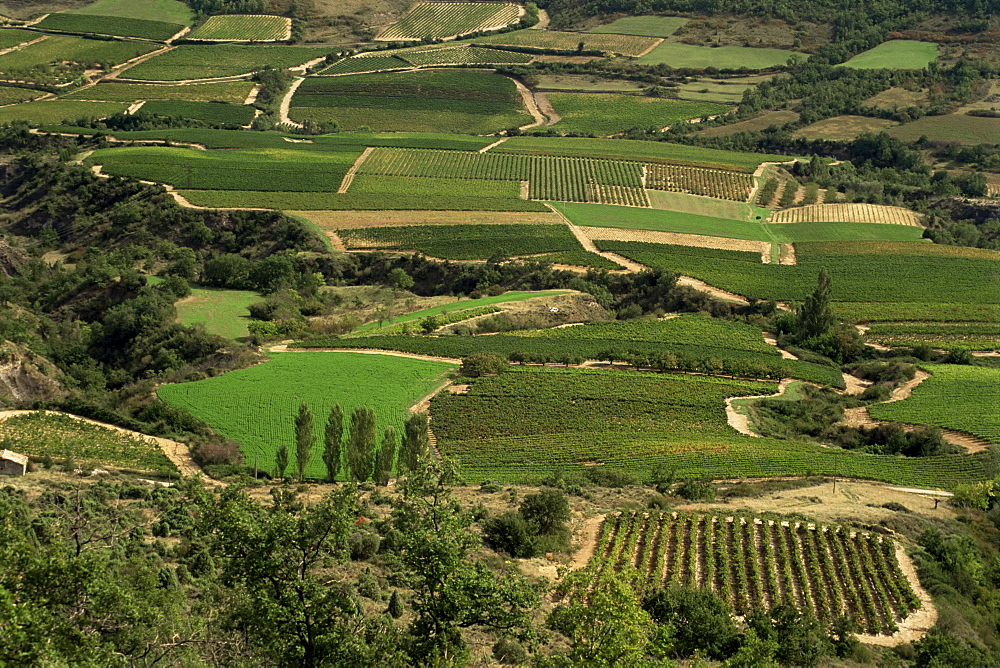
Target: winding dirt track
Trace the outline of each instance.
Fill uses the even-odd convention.
[[[762,395],[730,397],[725,400],[727,421],[732,428],[741,434],[753,437],[759,437],[761,436],[749,428],[749,417],[737,411],[733,405],[733,401],[738,400],[773,398],[783,396],[792,382],[797,382],[792,379],[783,379],[778,386],[778,391],[772,394]]]

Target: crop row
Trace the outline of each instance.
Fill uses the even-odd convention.
[[[473,46],[462,46],[453,48],[406,52],[397,56],[416,66],[446,65],[507,64],[527,64],[534,58],[530,55],[496,49],[481,48]]]
[[[339,234],[349,248],[380,248],[400,250],[416,250],[431,256],[454,260],[487,259],[498,253],[509,255],[524,255],[580,249],[579,243],[565,225],[450,225],[445,228],[441,226],[413,226],[339,230]]]
[[[254,119],[255,111],[253,107],[236,104],[173,100],[154,100],[145,103],[141,110],[147,113],[166,117],[196,119],[219,124],[241,126],[249,124]]]
[[[296,211],[317,210],[347,210],[398,211],[402,210],[469,211],[522,211],[547,212],[546,208],[540,203],[521,199],[414,195],[383,195],[375,193],[357,193],[270,191],[261,188],[257,190],[185,190],[183,194],[194,205],[216,208],[247,207]]]
[[[290,19],[281,16],[261,15],[218,15],[212,16],[188,35],[189,39],[203,40],[265,41],[287,40],[290,26]]]
[[[16,50],[0,55],[0,72],[4,78],[48,84],[55,84],[70,81],[78,77],[87,69],[106,69],[157,49],[157,44],[134,41],[113,41],[75,37],[67,35],[56,35]]]
[[[341,59],[322,71],[319,75],[347,74],[399,69],[407,69],[411,67],[410,63],[394,56],[378,55],[366,57],[357,56]]]
[[[1000,349],[1000,323],[990,322],[898,322],[894,323],[873,323],[865,334],[867,340],[890,346],[910,346],[924,344],[939,348],[963,347],[974,350],[993,350]]]
[[[157,21],[113,16],[59,13],[51,13],[35,25],[38,29],[90,34],[140,38],[162,41],[168,40],[182,29],[181,25]]]
[[[843,527],[814,526],[763,519],[688,515],[672,513],[641,513],[633,511],[607,516],[600,532],[594,554],[586,569],[596,577],[606,570],[630,572],[640,589],[649,589],[669,583],[711,589],[731,604],[738,615],[746,615],[786,601],[828,623],[841,614],[854,617],[863,631],[872,634],[893,634],[898,623],[921,605],[898,565],[893,541],[870,534],[854,533]]]
[[[292,102],[293,106],[315,107],[334,106],[325,101],[325,96],[362,96],[403,98],[411,102],[417,99],[437,99],[451,101],[504,102],[521,104],[522,100],[513,81],[501,75],[472,70],[422,70],[414,72],[395,72],[376,74],[361,73],[335,77],[324,76],[307,78],[299,88]],[[367,60],[367,58],[355,58],[351,60]]]
[[[738,172],[677,165],[657,164],[647,164],[646,169],[646,187],[650,189],[695,194],[736,201],[747,201],[753,186],[753,177],[749,174]]]
[[[517,21],[519,14],[518,6],[510,3],[434,2],[422,2],[401,19],[387,28],[378,38],[382,40],[399,40],[448,37],[454,35],[471,33],[480,30],[503,27]]]

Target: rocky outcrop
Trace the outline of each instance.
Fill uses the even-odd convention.
[[[4,340],[0,345],[0,408],[8,408],[40,401],[49,401],[64,398],[67,393],[61,381],[62,374],[56,366],[43,357],[36,355],[23,346]]]

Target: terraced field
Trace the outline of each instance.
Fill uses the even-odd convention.
[[[277,41],[290,39],[291,19],[279,16],[263,15],[219,15],[210,17],[186,36],[190,39],[206,41]]]
[[[443,38],[480,31],[501,28],[514,23],[518,20],[520,13],[518,6],[512,3],[495,2],[420,2],[404,17],[390,26],[376,38],[383,41],[403,40],[417,40],[427,38]]]
[[[59,84],[71,81],[90,69],[102,69],[107,66],[120,64],[157,49],[161,45],[136,41],[113,41],[83,38],[65,35],[53,35],[17,50],[0,55],[0,74],[5,78],[45,84]]]
[[[533,49],[556,49],[571,52],[577,52],[582,41],[584,51],[601,51],[636,57],[646,52],[658,42],[656,38],[628,35],[552,31],[546,30],[521,30],[493,36],[478,38],[474,40],[476,44],[487,44],[501,47],[506,46]]]
[[[35,26],[39,29],[82,34],[89,34],[139,38],[160,41],[166,41],[179,32],[184,26],[179,24],[117,16],[106,16],[75,13],[51,13]]]
[[[284,69],[298,66],[317,58],[324,57],[329,53],[329,49],[291,46],[220,45],[183,45],[130,68],[119,76],[125,79],[159,81],[177,81],[232,76],[247,74],[269,67]]]
[[[206,83],[193,85],[130,84],[110,82],[102,83],[65,95],[63,99],[77,99],[131,102],[138,100],[182,100],[204,102],[225,102],[242,105],[255,85],[251,82],[240,81],[235,82]]]

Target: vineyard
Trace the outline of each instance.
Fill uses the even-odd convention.
[[[514,23],[519,19],[520,11],[517,5],[511,3],[489,2],[421,2],[412,9],[407,15],[384,30],[376,39],[385,41],[400,40],[417,40],[427,38],[443,38],[480,31],[501,28]]]
[[[376,55],[372,56],[358,56],[341,59],[319,73],[321,75],[347,74],[406,69],[411,67],[410,63],[394,56]]]
[[[103,69],[129,60],[154,50],[159,46],[153,43],[133,41],[113,41],[75,37],[66,35],[55,35],[13,51],[0,55],[0,73],[5,78],[45,84],[57,84],[69,82],[83,74],[86,69]]]
[[[311,60],[328,55],[329,49],[288,46],[267,46],[224,44],[211,45],[181,45],[174,49],[131,67],[121,74],[122,78],[134,80],[163,81],[176,81],[248,74],[269,67],[283,69],[300,66]]]
[[[627,35],[569,32],[545,30],[521,30],[512,32],[475,39],[476,44],[486,44],[541,49],[556,49],[575,52],[582,41],[584,50],[593,50],[616,53],[628,56],[638,56],[657,43],[657,38]]]
[[[246,207],[300,211],[405,211],[450,211],[549,212],[542,203],[518,199],[447,196],[395,195],[387,196],[377,193],[357,193],[270,191],[260,190],[186,190],[182,193],[193,205],[209,207]],[[278,172],[282,178],[289,175],[284,172]]]
[[[74,121],[81,118],[102,118],[118,112],[124,112],[128,107],[127,103],[50,100],[40,100],[0,108],[0,123],[9,122],[19,120],[35,125],[44,124],[56,124],[68,121]]]
[[[530,55],[496,49],[480,48],[473,46],[464,46],[451,48],[422,51],[411,51],[400,53],[396,56],[415,66],[465,65],[520,64],[530,63],[534,57]]]
[[[732,171],[663,164],[646,164],[646,187],[650,189],[694,194],[735,201],[746,202],[753,187],[753,177],[749,174]]]
[[[193,85],[174,85],[103,83],[64,96],[65,99],[78,99],[132,102],[136,100],[181,100],[207,102],[225,102],[242,105],[254,86],[252,82],[234,82],[208,83]]]
[[[175,468],[157,444],[150,440],[117,431],[57,413],[41,412],[12,416],[0,422],[0,449],[11,449],[38,458],[48,457],[63,463],[68,458],[79,466],[111,466],[159,472],[176,472]]]
[[[836,204],[819,204],[797,207],[773,213],[769,220],[773,223],[833,222],[852,223],[876,223],[915,226],[920,227],[920,214],[901,207],[856,203],[840,203]]]
[[[865,334],[866,340],[889,346],[910,346],[924,344],[937,348],[947,348],[962,347],[972,350],[1000,350],[1000,324],[993,322],[890,322],[890,323],[873,323]]]
[[[254,107],[225,103],[167,100],[163,101],[155,100],[145,103],[141,109],[145,112],[153,115],[177,118],[189,118],[202,120],[213,123],[242,126],[248,124],[254,119]]]
[[[273,472],[275,450],[282,443],[294,442],[293,420],[302,401],[314,412],[317,443],[322,444],[325,421],[333,403],[340,403],[347,417],[357,405],[371,406],[376,412],[379,434],[391,423],[401,435],[407,409],[437,386],[454,366],[444,363],[375,355],[318,352],[278,354],[265,363],[201,381],[160,386],[158,396],[171,405],[185,410],[208,423],[215,431],[239,443],[248,464],[256,463],[264,471]],[[325,478],[320,446],[314,449],[306,472],[309,477]]]
[[[209,17],[207,21],[186,36],[193,40],[218,41],[276,41],[289,39],[291,30],[291,19],[279,16],[263,15],[218,15]]]
[[[433,257],[456,260],[488,259],[500,250],[509,255],[523,255],[580,249],[579,243],[565,225],[453,225],[446,228],[438,226],[414,226],[341,230],[337,232],[349,249],[374,249],[417,250]]]
[[[587,133],[599,135],[609,135],[634,129],[646,130],[651,129],[658,130],[678,122],[728,111],[729,107],[712,103],[673,100],[629,95],[566,92],[562,93],[549,93],[547,97],[561,118],[554,126],[555,130],[566,133]]]
[[[140,38],[161,41],[168,40],[182,29],[182,25],[142,19],[81,14],[53,13],[47,16],[35,26],[39,29],[79,33]]]
[[[480,103],[521,103],[521,98],[512,80],[499,75],[475,71],[449,70],[433,71],[401,72],[377,74],[361,74],[339,77],[311,77],[306,79],[297,90],[292,105],[308,107],[339,106],[334,101],[347,96],[386,98],[398,98],[403,101],[428,100],[473,101]]]
[[[932,376],[916,387],[910,397],[902,401],[872,405],[868,411],[873,418],[913,424],[924,424],[966,432],[995,443],[1000,443],[1000,369],[961,365],[925,365]]]
[[[729,603],[739,615],[746,615],[788,602],[829,624],[838,615],[850,615],[863,633],[891,635],[898,630],[898,623],[920,607],[920,602],[898,564],[894,541],[872,534],[852,531],[842,526],[825,526],[757,518],[628,511],[609,515],[602,524],[587,571],[596,578],[606,571],[625,571],[635,577],[638,590],[649,589],[669,583],[712,590]]]

